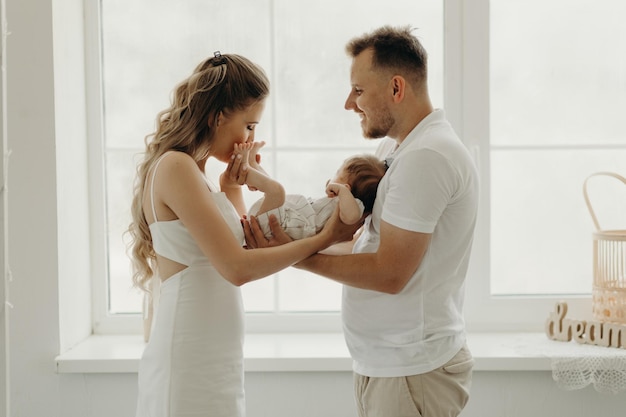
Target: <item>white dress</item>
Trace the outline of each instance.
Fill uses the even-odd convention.
[[[161,283],[160,297],[150,337],[139,366],[137,417],[245,417],[243,378],[243,308],[240,289],[229,282],[220,275],[205,256],[180,220],[157,221],[150,225],[155,252],[188,267]],[[236,238],[243,243],[244,237],[238,214],[224,193],[212,192],[211,194]]]

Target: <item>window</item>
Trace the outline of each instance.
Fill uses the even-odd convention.
[[[109,298],[103,308],[114,317],[141,310],[141,293],[130,288],[130,266],[122,236],[130,220],[129,210],[132,184],[139,153],[143,151],[144,137],[153,130],[156,114],[169,104],[170,93],[175,85],[189,74],[196,64],[219,49],[222,53],[239,53],[260,64],[269,75],[272,85],[270,101],[255,137],[268,143],[261,151],[265,169],[285,185],[286,190],[311,195],[322,195],[326,180],[333,175],[341,160],[354,153],[373,152],[377,143],[362,139],[358,117],[342,107],[349,91],[349,59],[344,50],[346,42],[354,36],[367,31],[383,22],[391,24],[411,24],[424,42],[430,55],[431,91],[437,106],[443,106],[443,3],[439,0],[422,1],[394,0],[391,4],[374,1],[341,1],[296,2],[288,0],[258,1],[183,1],[173,8],[170,1],[136,0],[131,8],[125,0],[102,0],[100,12],[101,44],[103,152],[105,181],[107,270],[108,290]],[[293,268],[269,278],[242,286],[246,311],[260,313],[280,313],[337,312],[340,307],[341,285]],[[208,175],[216,179],[224,167],[209,160]],[[261,196],[257,193],[246,193],[247,207]]]
[[[626,62],[622,53],[626,48],[626,32],[621,21],[626,14],[626,5],[618,0],[604,0],[595,2],[563,0],[495,0],[491,2],[490,150],[491,188],[492,290],[493,294],[585,294],[591,291],[592,266],[591,245],[592,220],[583,199],[582,186],[586,177],[597,171],[612,171],[624,174],[626,128],[622,115],[626,113]],[[626,194],[617,187],[623,184],[609,178],[589,181],[588,188],[602,227],[624,228],[626,224],[623,213],[626,208],[617,198]]]
[[[107,212],[94,215],[104,220],[101,254],[107,252],[107,273],[95,278],[96,322],[112,320],[115,332],[140,310],[140,294],[130,289],[130,270],[121,236],[129,221],[128,209],[136,156],[143,149],[143,137],[152,130],[156,113],[168,105],[169,92],[199,61],[217,50],[244,54],[265,68],[272,82],[271,102],[256,135],[268,143],[262,151],[264,167],[289,189],[315,196],[340,160],[351,154],[375,149],[376,144],[363,140],[355,115],[342,109],[349,87],[349,63],[343,47],[351,37],[383,24],[412,24],[429,52],[430,89],[435,106],[442,108],[476,158],[482,181],[481,207],[466,291],[466,314],[469,330],[539,330],[556,300],[566,299],[573,314],[587,314],[591,284],[591,233],[594,227],[582,195],[583,180],[598,170],[624,173],[626,127],[622,120],[626,110],[625,30],[620,23],[626,8],[620,0],[601,0],[592,3],[582,0],[475,0],[469,8],[463,0],[334,1],[302,2],[283,0],[213,2],[185,0],[173,8],[167,0],[135,1],[131,8],[123,0],[101,0],[99,13],[91,13],[91,57],[90,86],[92,110],[92,132],[103,131],[103,149],[94,149],[94,178],[106,177],[100,198]],[[292,312],[315,321],[326,316],[303,313],[334,313],[340,308],[340,285],[291,268],[270,278],[243,287],[246,309],[273,319]],[[588,185],[602,227],[622,228],[626,193],[610,180],[597,177]],[[216,177],[222,167],[211,164],[208,174]],[[248,205],[259,196],[249,193]],[[106,302],[99,294],[108,293]]]
[[[453,19],[445,44],[462,45],[446,64],[446,86],[454,87],[446,97],[447,106],[451,104],[463,139],[471,146],[476,145],[483,190],[478,226],[466,291],[465,313],[469,330],[541,331],[547,316],[557,301],[566,300],[572,317],[589,317],[591,312],[592,268],[592,223],[582,195],[583,180],[595,171],[622,171],[625,128],[618,115],[626,111],[624,98],[625,86],[623,58],[613,51],[624,50],[623,29],[616,22],[625,9],[617,0],[607,0],[591,3],[583,1],[528,1],[480,0],[459,14],[447,13]],[[615,220],[624,220],[615,209],[616,193],[607,191],[612,187],[594,178],[593,197],[600,207],[606,207],[607,193],[611,199],[608,210],[603,210],[604,227],[615,226]]]

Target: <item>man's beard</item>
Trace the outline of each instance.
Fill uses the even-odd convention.
[[[366,122],[363,126],[363,137],[370,139],[376,139],[386,137],[396,122],[390,112],[385,109],[372,114],[375,117],[367,117],[363,120]]]

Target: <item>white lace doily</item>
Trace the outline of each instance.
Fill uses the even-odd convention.
[[[605,392],[618,393],[626,390],[626,350],[622,349],[579,344],[575,342],[555,342],[564,346],[558,348],[558,356],[551,355],[551,364],[553,378],[559,387],[568,390],[575,390],[591,385],[599,392]]]
[[[534,357],[538,355],[549,358],[553,379],[560,388],[567,390],[576,390],[592,385],[597,392],[620,393],[626,391],[626,349],[610,347],[604,347],[578,343],[574,341],[567,342],[550,340],[546,335],[538,333],[528,336],[509,339],[504,346],[511,349],[515,354],[524,357]]]

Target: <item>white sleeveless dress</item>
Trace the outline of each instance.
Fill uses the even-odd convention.
[[[152,205],[156,221],[150,226],[155,252],[188,267],[161,283],[160,297],[150,337],[139,365],[137,417],[245,417],[245,406],[243,380],[243,308],[240,289],[229,282],[219,274],[204,255],[180,220],[158,221]],[[220,192],[210,192],[233,233],[243,244],[244,238],[239,216],[225,194]]]

